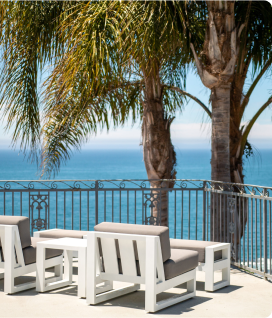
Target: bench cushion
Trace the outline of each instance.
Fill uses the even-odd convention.
[[[45,238],[41,238],[31,237],[31,246],[29,246],[23,249],[23,253],[25,264],[26,265],[33,264],[31,263],[36,263],[36,257],[37,243],[40,242],[50,240],[50,239]],[[46,259],[48,259],[59,256],[63,253],[63,251],[58,249],[46,249]]]
[[[197,251],[199,254],[198,262],[205,263],[205,247],[212,246],[212,245],[221,244],[217,242],[202,241],[196,240],[172,239],[170,239],[170,243],[171,249],[183,249]],[[222,258],[222,251],[216,251],[214,254],[214,260],[218,260]]]
[[[169,259],[163,264],[164,268],[165,275],[165,279],[168,280],[175,277],[194,269],[198,266],[198,252],[196,251],[177,249],[171,249],[171,258]]]
[[[164,268],[165,278],[167,280],[173,278],[189,271],[196,268],[198,265],[198,252],[194,251],[177,249],[173,249],[172,251],[171,249],[171,258],[167,260],[167,261],[163,263]],[[118,263],[119,273],[123,275],[122,268],[122,263],[120,258],[117,259]],[[141,276],[139,262],[140,261],[136,260],[136,266],[137,276]],[[103,260],[102,258],[102,266],[103,270],[101,271],[104,271]]]
[[[145,225],[137,225],[133,224],[102,222],[94,227],[95,231],[105,232],[118,233],[129,234],[142,235],[146,235],[159,236],[161,245],[162,253],[162,257],[164,262],[169,259],[171,255],[169,237],[169,231],[168,227],[161,226]]]
[[[53,230],[48,230],[39,232],[39,237],[42,238],[49,238],[54,239],[67,237],[72,238],[80,238],[82,239],[84,235],[86,235],[90,232],[86,231],[73,230],[59,229],[51,229]]]
[[[17,225],[20,237],[22,248],[23,248],[27,247],[31,245],[30,228],[29,220],[27,217],[21,216],[0,216],[0,224],[5,225]],[[1,243],[0,241],[0,245],[1,247]]]

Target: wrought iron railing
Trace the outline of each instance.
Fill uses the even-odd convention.
[[[175,238],[231,242],[232,261],[234,265],[262,275],[267,278],[272,278],[271,231],[271,210],[272,188],[268,187],[240,184],[234,184],[202,180],[179,180],[171,181],[171,188],[151,188],[149,180],[62,180],[8,181],[2,180],[0,184],[0,215],[23,215],[29,217],[32,231],[53,228],[92,230],[94,225],[103,221],[144,224],[161,224],[161,210],[160,201],[163,192],[167,192],[168,212],[168,224],[171,238]]]

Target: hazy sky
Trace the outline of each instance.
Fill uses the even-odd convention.
[[[197,149],[201,148],[210,149],[210,121],[202,109],[194,102],[190,101],[184,108],[182,112],[177,113],[171,129],[172,140],[176,150],[181,149]],[[138,148],[141,140],[141,136],[140,121],[133,126],[129,124],[124,127],[113,130],[100,132],[95,136],[91,137],[88,143],[83,146],[83,149],[129,149],[133,149]],[[258,149],[268,148],[272,149],[272,108],[268,108],[263,113],[255,124],[249,137],[249,141]],[[251,98],[243,120],[245,123],[249,121],[259,107],[261,107],[272,93],[272,80],[264,77],[255,90]],[[191,72],[187,78],[187,91],[196,96],[208,106],[209,90],[204,87],[198,76]],[[10,134],[5,133],[3,128],[4,124],[0,122],[0,149],[6,149],[10,148],[10,143],[11,139]]]

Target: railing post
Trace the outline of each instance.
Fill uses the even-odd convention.
[[[205,228],[206,212],[206,189],[205,191],[206,187],[206,181],[204,181],[203,184],[203,225],[202,234],[203,232],[202,240],[205,241],[205,235],[206,237]]]
[[[264,277],[266,280],[267,267],[267,200],[265,200],[265,197],[267,193],[267,189],[265,187],[263,190],[263,233],[264,251]],[[260,246],[260,250],[262,247],[263,246]],[[261,262],[262,262],[261,258],[260,261]]]
[[[98,190],[99,184],[97,180],[95,182],[95,225],[99,224],[98,223]]]

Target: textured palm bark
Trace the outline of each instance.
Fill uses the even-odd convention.
[[[243,134],[243,125],[241,128],[241,124],[244,112],[244,108],[242,106],[243,102],[246,106],[249,100],[244,98],[243,89],[245,82],[246,77],[251,59],[249,58],[246,60],[244,59],[240,61],[239,66],[237,64],[235,69],[234,78],[231,87],[230,114],[230,162],[231,182],[243,184],[244,183],[243,164],[243,149],[241,149],[241,142]],[[239,213],[248,209],[248,205],[246,201],[236,199],[236,206],[238,213],[240,227],[241,239],[244,234],[244,230],[243,224],[246,225],[247,223],[247,213]],[[246,48],[243,48],[243,51],[241,52],[242,56],[247,56]],[[240,238],[237,234],[237,244],[241,243],[240,242]],[[239,234],[239,226],[237,226],[237,230]],[[234,191],[238,191],[235,187]]]
[[[229,135],[225,133],[230,131],[230,126],[230,84],[226,83],[225,85],[221,85],[213,90],[212,105],[212,157],[211,161],[212,169],[212,180],[227,182],[230,182],[230,173],[229,150]]]
[[[162,188],[169,188],[173,186],[173,183],[166,181],[162,182],[157,179],[175,179],[176,175],[175,165],[176,163],[176,155],[171,141],[170,126],[173,118],[167,116],[164,110],[162,98],[163,96],[163,90],[158,73],[160,68],[156,67],[147,73],[144,70],[145,90],[145,99],[143,102],[143,112],[142,133],[143,153],[144,161],[148,178],[151,184],[151,187],[155,189]],[[151,191],[154,195],[152,202],[154,206],[153,209],[153,215],[159,224],[168,226],[168,196],[167,191],[160,190],[158,191]]]
[[[243,132],[243,127],[241,127],[241,123],[243,116],[244,110],[241,106],[242,102],[245,102],[243,93],[243,89],[245,82],[247,72],[251,60],[249,58],[246,63],[242,61],[239,66],[239,69],[236,67],[233,81],[231,87],[230,113],[230,162],[231,182],[236,183],[244,183],[243,167],[243,163],[241,153],[241,140]]]

